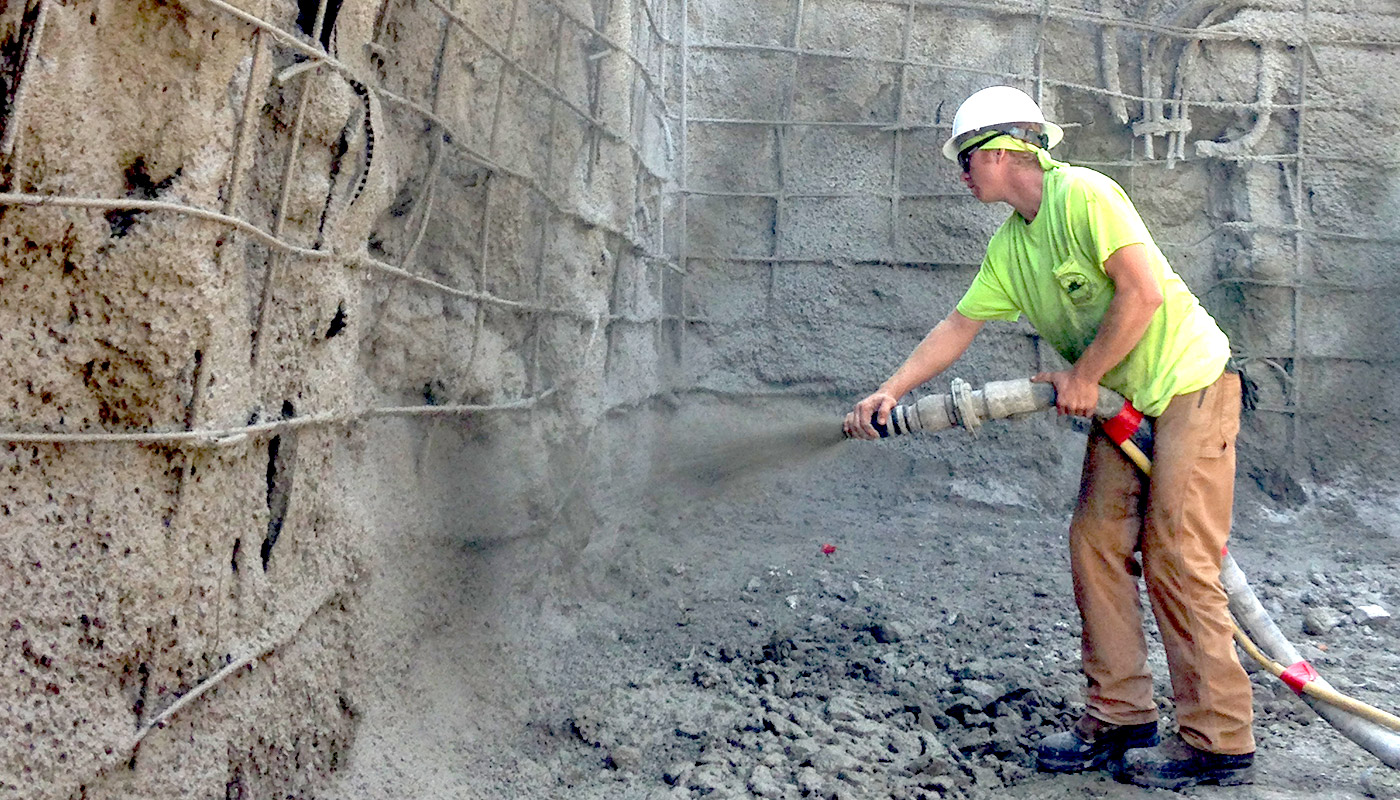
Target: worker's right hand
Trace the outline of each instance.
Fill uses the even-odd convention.
[[[853,411],[846,415],[843,425],[843,432],[852,438],[865,439],[880,439],[879,431],[872,425],[872,418],[884,426],[888,426],[890,413],[898,399],[886,392],[878,391],[868,396],[856,404]]]

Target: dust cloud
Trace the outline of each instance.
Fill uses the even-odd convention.
[[[750,420],[735,425],[732,419],[716,424],[689,427],[667,440],[657,458],[658,467],[652,482],[653,488],[679,491],[692,497],[707,497],[740,489],[771,471],[810,463],[835,455],[846,440],[842,432],[840,419],[813,414],[809,418],[762,424]]]

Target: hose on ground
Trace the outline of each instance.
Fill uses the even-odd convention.
[[[1287,683],[1305,702],[1342,734],[1375,756],[1392,769],[1400,769],[1400,718],[1337,691],[1304,661],[1264,609],[1230,553],[1223,552],[1221,580],[1229,599],[1235,639],[1247,654],[1269,672]],[[1289,678],[1289,669],[1267,654],[1254,642],[1244,627],[1252,622],[1252,626],[1280,657],[1302,668],[1302,677]],[[1145,475],[1151,476],[1151,461],[1131,439],[1117,442],[1125,454]]]
[[[1343,694],[1327,686],[1321,685],[1316,681],[1309,681],[1301,686],[1303,693],[1348,711],[1392,730],[1400,731],[1400,718],[1385,711]],[[1286,670],[1285,666],[1275,661],[1260,650],[1248,635],[1237,625],[1235,629],[1235,640],[1248,655],[1273,675],[1282,678]]]
[[[1287,669],[1302,668],[1302,676],[1289,684],[1304,702],[1341,734],[1375,756],[1392,769],[1400,770],[1400,733],[1371,719],[1369,714],[1355,712],[1346,706],[1359,701],[1348,698],[1340,705],[1329,701],[1333,687],[1310,667],[1264,609],[1232,555],[1226,552],[1221,561],[1221,582],[1228,596],[1230,611],[1238,630],[1246,633],[1259,650],[1275,663],[1292,665]],[[1308,687],[1314,687],[1317,693],[1309,692]]]
[[[1290,686],[1310,707],[1338,731],[1390,767],[1400,771],[1400,718],[1340,693],[1306,663],[1264,609],[1229,551],[1222,553],[1221,582],[1227,594],[1236,640],[1248,655]],[[986,420],[1017,417],[1055,407],[1054,386],[1025,380],[990,382],[975,392],[965,381],[954,379],[949,395],[926,395],[914,403],[894,407],[887,426],[871,420],[883,437],[914,432],[931,432],[958,426],[973,432]],[[1151,423],[1118,393],[1101,386],[1095,417],[1106,433],[1144,474],[1151,476]]]

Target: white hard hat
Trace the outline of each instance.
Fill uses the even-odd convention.
[[[1031,97],[1021,90],[1008,86],[991,86],[975,92],[960,105],[954,117],[952,135],[943,143],[942,152],[949,160],[956,160],[961,143],[973,138],[967,135],[983,131],[999,130],[1050,149],[1062,140],[1063,132],[1059,125],[1046,121],[1040,108]],[[1016,128],[1017,123],[1035,123],[1042,127],[1043,139],[1035,143],[1034,135],[1025,130]]]

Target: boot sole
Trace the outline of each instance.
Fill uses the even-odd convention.
[[[1037,767],[1039,771],[1065,774],[1101,770],[1109,766],[1113,762],[1121,759],[1126,750],[1154,746],[1159,743],[1160,738],[1155,736],[1150,740],[1143,742],[1126,743],[1121,747],[1116,746],[1110,750],[1105,751],[1088,760],[1059,760],[1037,756]]]
[[[1242,767],[1213,770],[1198,774],[1176,778],[1162,778],[1157,776],[1123,773],[1115,774],[1115,778],[1121,782],[1152,788],[1169,789],[1173,790],[1198,785],[1209,785],[1228,786],[1252,784],[1254,780],[1254,765]]]
[[[1038,771],[1065,774],[1091,771],[1103,769],[1111,761],[1116,758],[1121,757],[1121,753],[1115,754],[1108,751],[1095,758],[1088,760],[1059,761],[1052,759],[1037,758],[1037,767]]]

